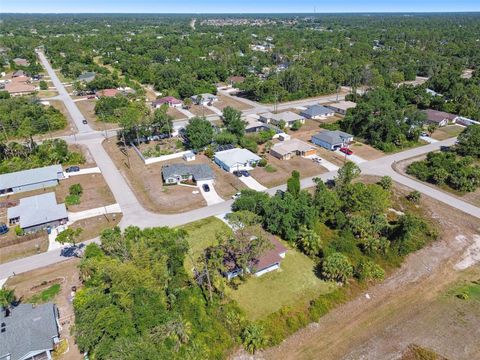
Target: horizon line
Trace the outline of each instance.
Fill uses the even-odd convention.
[[[122,15],[128,14],[143,15],[247,15],[264,15],[287,14],[316,15],[335,14],[480,14],[480,9],[474,10],[452,11],[440,11],[436,10],[428,11],[360,11],[362,12],[350,11],[322,12],[297,12],[293,11],[277,12],[211,12],[163,12],[165,13],[157,12],[3,12],[0,11],[0,15],[78,15],[97,14],[101,15],[105,14]]]

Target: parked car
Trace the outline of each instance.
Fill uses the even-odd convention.
[[[205,192],[209,192],[210,190],[210,188],[208,184],[203,184],[202,187]]]
[[[347,155],[352,155],[353,153],[354,152],[350,149],[346,147],[342,147],[341,149],[340,147],[340,152],[341,152]]]
[[[88,121],[85,119],[83,119],[82,122],[84,124],[88,124]]]
[[[242,193],[238,192],[232,196],[232,200],[233,198],[234,200],[238,198],[241,194]]]
[[[3,224],[0,224],[0,235],[4,235],[4,234],[8,233],[9,229],[7,225],[5,223],[1,223]]]
[[[242,172],[240,171],[233,171],[233,174],[238,177],[241,177],[242,176]]]
[[[422,132],[421,135],[423,137],[429,137],[429,134],[426,132]]]
[[[79,166],[72,166],[68,167],[65,171],[68,173],[76,172],[80,171],[80,170]]]
[[[94,95],[89,95],[88,94],[87,99],[94,99],[97,97]]]
[[[249,172],[245,170],[241,170],[241,174],[246,177],[249,177],[250,176]]]

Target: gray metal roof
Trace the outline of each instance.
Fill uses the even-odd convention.
[[[0,189],[5,189],[28,185],[31,184],[35,184],[53,180],[58,180],[63,178],[63,170],[61,165],[52,165],[46,167],[38,168],[16,172],[4,174],[0,175]]]
[[[82,81],[91,81],[95,78],[96,74],[95,72],[85,72],[78,76],[77,80]]]
[[[330,114],[334,111],[333,110],[321,105],[314,105],[307,107],[307,109],[303,111],[302,111],[301,115],[306,117],[310,117],[319,116]]]
[[[298,120],[302,120],[305,118],[304,117],[291,111],[286,111],[279,113],[275,114],[270,112],[259,114],[260,117],[263,118],[272,120],[278,122],[282,120],[288,123],[293,122]]]
[[[8,220],[9,219],[20,217],[20,226],[22,229],[62,219],[68,218],[68,214],[66,209],[65,204],[57,204],[56,198],[54,192],[53,192],[43,194],[20,199],[20,204],[14,207],[8,208],[7,213]]]
[[[22,359],[27,353],[53,349],[54,342],[53,339],[59,336],[56,320],[57,316],[57,310],[55,304],[51,303],[47,303],[41,305],[21,304],[11,310],[10,316],[6,317],[4,311],[0,311],[0,324],[5,323],[5,331],[0,333],[0,359],[10,353],[10,360],[17,360]]]
[[[247,149],[239,148],[232,149],[218,152],[215,153],[215,157],[220,161],[226,165],[231,168],[238,164],[243,164],[257,161],[261,160],[261,158]]]
[[[340,131],[336,130],[334,131],[323,131],[316,134],[312,136],[312,140],[314,138],[328,143],[333,145],[342,143],[349,139],[349,138],[353,138],[353,135]]]
[[[194,180],[197,181],[210,180],[215,178],[214,172],[209,165],[205,164],[186,164],[178,163],[176,164],[167,165],[162,167],[162,174],[164,179],[186,175],[192,175]]]

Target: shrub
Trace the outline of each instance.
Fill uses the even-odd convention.
[[[261,167],[265,167],[267,164],[267,160],[263,158],[258,162],[258,166]]]
[[[81,184],[76,183],[78,184],[74,184],[69,187],[69,194],[71,195],[75,195],[79,196],[82,195],[83,191]]]
[[[298,131],[302,126],[303,124],[300,122],[302,121],[296,120],[292,125],[290,129],[294,131]]]
[[[48,90],[48,85],[46,81],[42,80],[41,80],[39,84],[40,90]]]
[[[327,256],[323,261],[321,265],[321,274],[324,279],[331,281],[335,281],[345,283],[353,274],[353,268],[348,257],[341,253],[334,253]]]
[[[272,173],[277,171],[277,169],[273,166],[271,164],[267,164],[265,167],[265,171],[269,173]]]
[[[241,337],[244,347],[249,353],[253,354],[257,351],[265,347],[266,343],[266,339],[264,335],[264,331],[263,327],[257,324],[251,324],[248,325],[242,330]]]
[[[419,203],[419,202],[421,198],[421,193],[419,191],[415,190],[413,191],[407,195],[407,200],[408,200],[414,203]]]
[[[384,270],[377,264],[370,260],[366,259],[362,259],[359,263],[355,269],[355,277],[360,281],[364,281],[372,279],[375,280],[380,280],[384,278],[385,274]]]
[[[22,236],[24,235],[24,231],[20,226],[16,226],[15,229],[15,234],[18,236]]]
[[[67,195],[65,199],[65,203],[67,206],[78,205],[80,204],[80,196],[78,195]]]

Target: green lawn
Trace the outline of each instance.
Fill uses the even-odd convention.
[[[457,125],[449,125],[447,126],[438,128],[435,131],[432,135],[432,139],[433,138],[440,141],[449,138],[457,136],[464,130],[464,127]]]
[[[60,291],[60,284],[55,284],[50,287],[44,290],[40,293],[33,296],[27,301],[34,304],[47,302],[53,299]]]
[[[239,286],[237,290],[228,289],[228,295],[237,302],[244,311],[249,319],[256,320],[264,317],[280,309],[281,307],[294,305],[300,302],[306,303],[322,294],[328,293],[334,289],[334,285],[320,280],[314,273],[314,262],[306,256],[290,248],[281,264],[281,269],[264,275],[260,277],[251,277],[244,283]]]
[[[231,231],[231,229],[221,220],[215,217],[211,217],[185,225],[181,228],[188,232],[187,240],[190,247],[189,256],[186,257],[184,266],[188,273],[191,274],[193,269],[192,258],[195,262],[206,247],[216,244],[217,234],[220,232]]]

